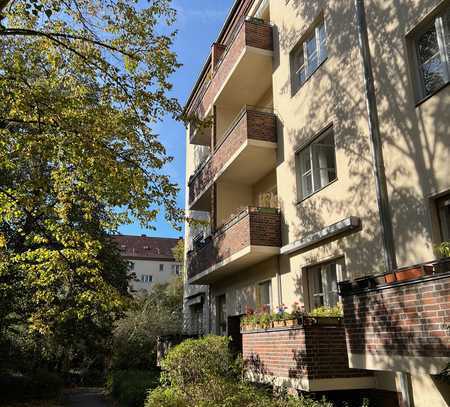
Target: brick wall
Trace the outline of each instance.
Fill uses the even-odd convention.
[[[257,245],[275,247],[280,247],[281,243],[281,229],[280,214],[277,212],[264,212],[256,208],[250,208],[235,219],[217,231],[212,239],[209,240],[204,247],[188,254],[188,277],[191,278],[215,264],[227,258],[243,249],[252,245]]]
[[[349,368],[346,347],[344,326],[328,326],[312,325],[280,330],[276,329],[265,331],[243,333],[243,356],[248,370],[258,375],[264,375],[295,379],[307,378],[311,380],[316,379],[362,377],[372,375],[367,371]]]
[[[198,95],[193,102],[188,113],[197,115],[200,119],[204,118],[220,88],[226,80],[239,58],[245,46],[251,46],[257,48],[268,50],[273,50],[273,39],[272,28],[270,25],[245,21],[230,45],[223,60],[214,72],[211,82],[206,90],[198,93]]]
[[[450,357],[450,272],[440,275],[381,287],[377,289],[355,293],[350,293],[343,298],[344,314],[348,351],[357,354],[384,354],[408,356]]]
[[[245,110],[241,115],[235,125],[225,137],[223,141],[218,145],[212,157],[192,179],[189,184],[189,203],[192,204],[197,197],[204,193],[208,186],[210,186],[215,176],[232,157],[245,142],[248,139],[273,142],[277,142],[276,125],[276,117],[271,113],[263,112],[256,110]]]

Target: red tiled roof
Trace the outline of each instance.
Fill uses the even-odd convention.
[[[112,237],[117,244],[123,256],[130,259],[151,259],[171,261],[175,261],[172,250],[180,239],[142,236],[120,235],[116,235]]]

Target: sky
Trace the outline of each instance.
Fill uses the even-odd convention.
[[[172,0],[173,6],[177,11],[178,15],[174,28],[179,31],[173,49],[177,53],[179,61],[183,66],[172,76],[173,95],[184,105],[196,81],[205,61],[209,54],[211,46],[217,37],[234,0]],[[153,129],[159,134],[161,140],[166,147],[168,154],[174,157],[173,161],[166,166],[166,172],[181,188],[178,198],[178,205],[184,209],[185,197],[185,129],[183,124],[167,118]],[[168,237],[182,237],[184,232],[175,230],[161,215],[154,224],[155,230],[144,229],[137,223],[120,227],[119,232],[123,234]]]

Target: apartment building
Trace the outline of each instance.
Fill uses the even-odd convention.
[[[187,129],[186,211],[193,218],[208,222],[208,226],[186,225],[186,265],[185,315],[188,333],[213,333],[232,336],[254,368],[254,380],[286,385],[302,391],[325,392],[370,389],[379,394],[385,405],[446,407],[450,401],[449,386],[435,378],[450,362],[450,276],[448,263],[438,260],[435,247],[450,238],[450,1],[435,0],[374,0],[365,2],[377,111],[384,163],[374,171],[374,123],[369,120],[368,104],[373,114],[374,99],[370,99],[359,39],[361,32],[355,2],[335,0],[241,0],[234,3],[184,109],[193,118]],[[308,311],[323,305],[332,306],[341,301],[344,308],[344,324],[331,328],[309,327],[242,333],[239,322],[247,307],[274,306],[299,302]],[[379,175],[385,176],[393,241],[386,248],[386,226],[381,220],[382,194]],[[384,253],[395,251],[395,265],[388,271]]]
[[[119,248],[123,257],[132,263],[132,267],[131,272],[134,278],[130,282],[130,291],[136,294],[148,293],[155,284],[164,284],[169,282],[181,274],[182,268],[182,264],[175,260],[172,250],[177,244],[179,239],[157,237],[149,237],[145,235],[138,236],[126,235],[118,235],[113,237]]]

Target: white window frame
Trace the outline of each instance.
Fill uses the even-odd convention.
[[[337,296],[337,302],[341,304],[341,300],[338,294],[338,283],[345,280],[347,276],[345,261],[345,257],[340,257],[333,260],[307,267],[306,269],[309,298],[309,311],[315,309],[314,300],[317,297],[323,297],[323,306],[330,306],[330,300],[329,293],[335,293]],[[326,269],[332,264],[336,264],[336,269],[337,285],[336,290],[329,290],[328,285]],[[318,272],[322,273],[321,274],[322,292],[316,292],[314,285],[314,278],[310,275]]]
[[[147,275],[142,275],[141,278],[141,282],[144,283],[149,284],[153,282],[153,276],[151,275],[149,275],[145,274]]]
[[[413,43],[413,52],[416,68],[416,76],[418,80],[417,88],[418,94],[418,102],[433,95],[450,82],[450,40],[446,41],[446,35],[450,37],[450,33],[447,34],[444,21],[446,17],[450,20],[450,8],[447,7],[433,18],[430,22],[424,24],[422,28],[414,34]],[[440,87],[428,93],[426,89],[422,67],[425,64],[421,62],[421,60],[418,47],[419,41],[423,34],[428,31],[432,26],[436,31],[440,57],[443,65],[444,65],[444,84]],[[436,54],[428,60],[428,61],[436,56]]]
[[[337,171],[336,148],[335,135],[333,126],[331,125],[323,131],[308,144],[298,150],[296,154],[297,168],[297,175],[299,178],[298,187],[299,185],[299,200],[301,201],[309,197],[337,180]],[[316,174],[315,173],[314,158],[315,151],[313,146],[320,144],[320,141],[330,135],[330,132],[333,138],[333,145],[322,145],[324,146],[328,146],[333,149],[334,163],[334,168],[330,167],[319,168],[319,172],[322,170],[333,171],[335,175],[333,179],[322,185],[316,188],[315,181]],[[309,160],[309,170],[303,172],[303,159],[308,149],[310,154],[306,154]],[[312,188],[311,192],[307,193],[306,183],[306,179],[309,175],[311,178]]]
[[[292,62],[292,72],[294,79],[292,82],[293,94],[297,92],[318,69],[324,61],[328,58],[327,37],[327,29],[325,20],[322,16],[319,21],[314,24],[310,32],[296,45],[291,54]],[[309,41],[314,38],[315,40],[315,52],[317,60],[316,65],[313,69],[310,69],[311,59],[308,53],[307,45]],[[320,34],[320,29],[323,25],[325,35],[323,41],[321,41]],[[296,63],[299,59],[300,54],[303,56],[303,64],[296,67]],[[324,41],[325,56],[321,54],[322,47],[321,46]],[[304,79],[301,80],[300,76],[302,69],[304,72]]]

